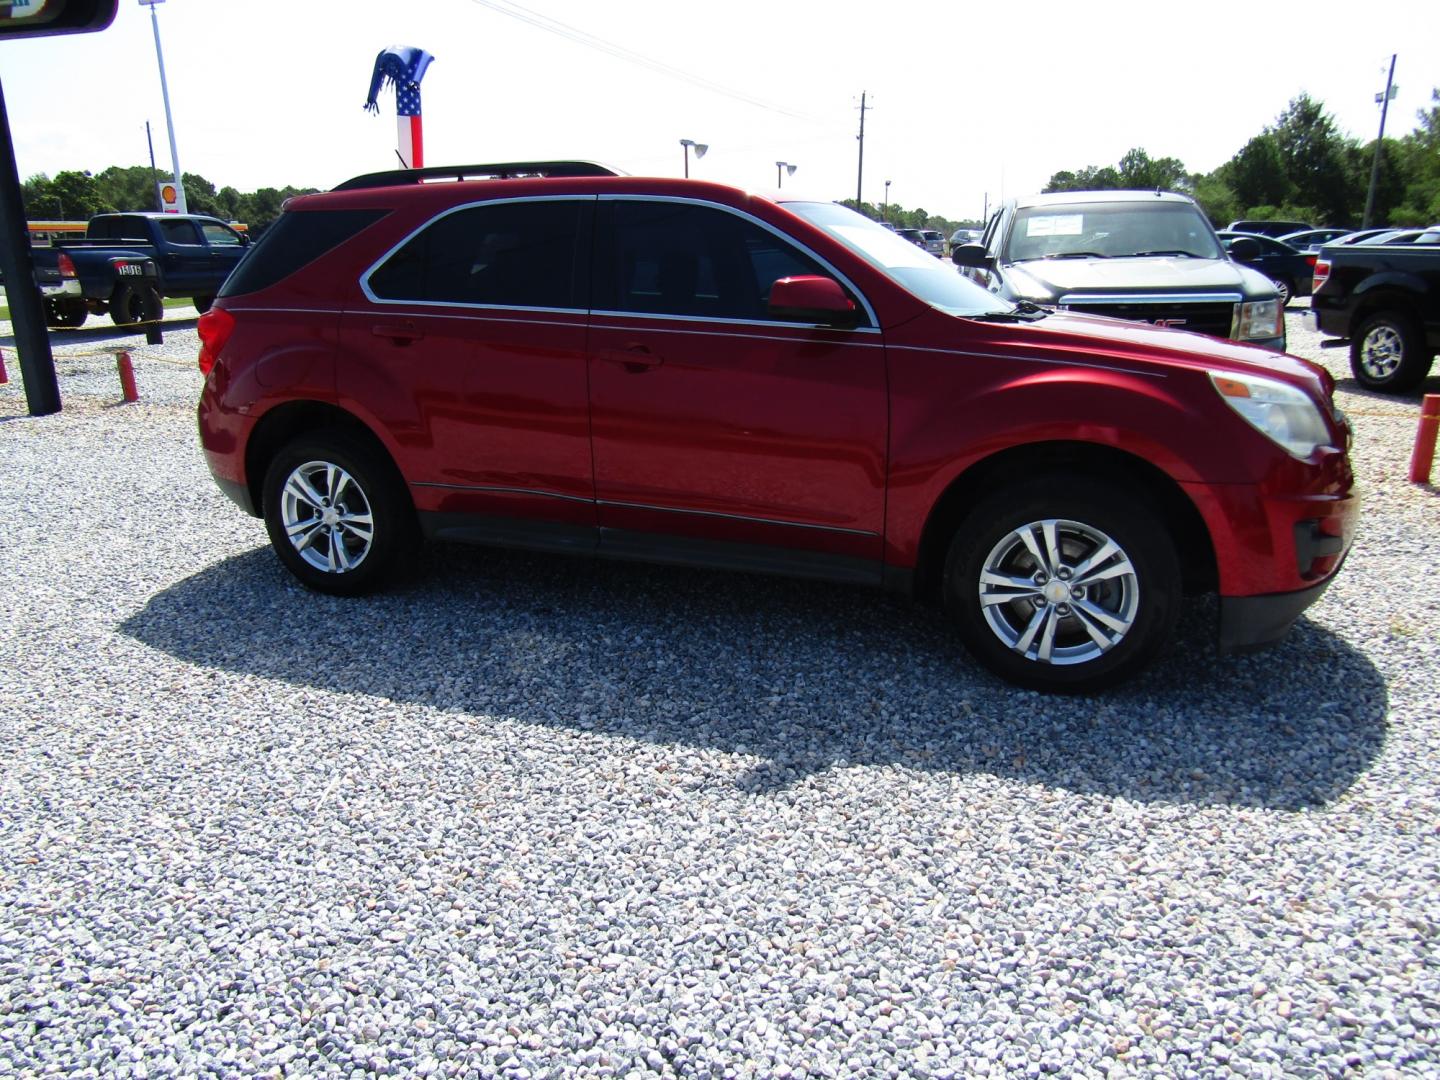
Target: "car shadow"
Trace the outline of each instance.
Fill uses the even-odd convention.
[[[969,659],[942,615],[900,597],[824,584],[431,544],[414,573],[390,591],[361,599],[340,599],[304,591],[263,547],[222,561],[154,596],[120,628],[136,640],[186,662],[323,690],[428,706],[480,720],[494,716],[663,744],[693,745],[759,758],[735,782],[750,792],[776,791],[835,767],[878,766],[992,776],[1116,799],[1297,810],[1329,804],[1373,762],[1386,736],[1387,695],[1383,678],[1367,658],[1336,635],[1302,618],[1282,645],[1264,653],[1221,658],[1212,647],[1214,603],[1191,605],[1168,655],[1137,680],[1100,696],[1060,697],[1019,690],[990,676]]]
[[[125,329],[97,321],[78,328],[49,327],[48,331],[52,345],[62,346],[80,343],[88,343],[144,346],[146,337],[144,330]],[[194,329],[198,322],[198,315],[186,317],[168,318],[161,323],[162,333]],[[0,347],[16,348],[16,340],[13,331],[8,334],[0,335]],[[93,316],[92,319],[105,319],[105,316]]]

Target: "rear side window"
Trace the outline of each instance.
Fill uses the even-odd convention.
[[[160,219],[160,226],[164,240],[170,244],[199,246],[201,242],[200,237],[195,225],[192,221],[181,219]]]
[[[274,285],[358,233],[387,214],[388,210],[315,210],[284,212],[249,251],[226,280],[218,295],[224,297],[256,292]]]
[[[422,230],[369,275],[368,286],[376,300],[563,309],[583,308],[576,272],[576,256],[583,212],[593,201],[537,200],[472,206],[443,216]]]

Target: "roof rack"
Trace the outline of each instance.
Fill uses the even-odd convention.
[[[393,170],[362,175],[335,186],[334,191],[355,190],[409,184],[486,179],[509,179],[525,177],[569,177],[618,176],[623,174],[611,168],[594,162],[568,160],[446,166]]]

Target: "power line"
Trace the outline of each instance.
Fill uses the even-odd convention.
[[[474,3],[584,46],[606,53],[614,57],[691,84],[700,88],[761,109],[811,123],[820,123],[815,118],[731,89],[713,81],[641,54],[507,0],[471,0]]]

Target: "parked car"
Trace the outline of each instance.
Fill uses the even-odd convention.
[[[1347,233],[1340,237],[1326,242],[1320,246],[1347,245],[1361,243],[1366,243],[1377,236],[1394,231],[1388,228],[1375,228],[1355,231]]]
[[[976,229],[960,228],[954,231],[949,239],[949,246],[951,253],[956,248],[964,244],[979,242],[983,231]]]
[[[921,233],[925,250],[932,254],[943,258],[945,254],[945,238],[939,230],[924,229]]]
[[[35,248],[32,253],[37,280],[44,295],[47,322],[52,326],[79,327],[89,314],[108,311],[117,326],[131,327],[160,317],[162,297],[192,297],[198,310],[205,311],[223,282],[247,250],[248,238],[222,221],[208,216],[148,213],[98,215],[89,221],[85,239],[54,241],[52,246]]]
[[[525,179],[512,164],[401,171],[356,178],[329,192],[294,198],[201,320],[199,436],[216,483],[245,510],[263,516],[278,559],[307,587],[346,596],[378,587],[420,537],[785,574],[886,587],[943,604],[976,658],[1009,680],[1050,690],[1092,690],[1137,672],[1167,639],[1185,591],[1219,591],[1221,646],[1248,647],[1276,640],[1330,582],[1345,555],[1357,516],[1345,423],[1324,370],[1305,361],[1176,331],[1006,301],[846,207],[778,193],[769,198],[702,181],[621,176],[587,162],[529,163]]]
[[[1232,222],[1226,227],[1226,231],[1263,235],[1277,238],[1297,232],[1313,229],[1312,225],[1301,222],[1278,220],[1253,220],[1243,219]]]
[[[1260,271],[1270,279],[1279,295],[1283,306],[1288,306],[1291,299],[1310,295],[1316,256],[1303,253],[1287,243],[1256,234],[1233,232],[1227,230],[1217,233],[1225,247],[1236,261]],[[1244,257],[1233,254],[1233,242],[1247,236],[1259,250],[1255,253]]]
[[[1304,230],[1279,237],[1281,241],[1302,252],[1312,253],[1324,244],[1336,241],[1345,236],[1351,235],[1355,230],[1330,227]]]
[[[1191,199],[1183,195],[1148,191],[1100,191],[1045,194],[1007,202],[988,224],[980,245],[964,245],[952,251],[951,259],[974,280],[1008,299],[1177,327],[1283,351],[1285,346],[1284,309],[1270,278],[1229,258],[1208,220]],[[1254,252],[1250,243],[1241,242],[1232,253],[1238,259]]]
[[[921,230],[914,228],[902,227],[895,230],[898,235],[919,247],[925,248],[925,239]]]
[[[1372,390],[1395,393],[1413,390],[1428,376],[1440,342],[1440,234],[1437,230],[1428,242],[1372,243],[1324,246],[1316,264],[1311,306],[1321,333],[1349,340],[1352,372],[1360,385]]]
[[[1383,232],[1368,239],[1363,243],[1371,245],[1386,245],[1433,244],[1440,243],[1440,231],[1425,229],[1411,228],[1413,229],[1399,229]]]

